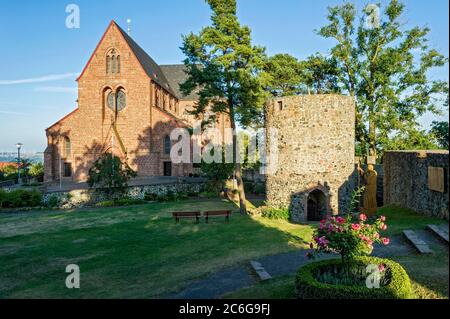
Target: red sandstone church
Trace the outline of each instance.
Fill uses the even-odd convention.
[[[163,176],[186,176],[193,172],[192,164],[173,164],[170,159],[170,149],[173,142],[169,136],[171,131],[176,128],[189,128],[195,120],[187,111],[196,103],[197,95],[184,96],[180,91],[179,85],[187,78],[184,65],[158,65],[128,34],[112,21],[78,79],[78,108],[47,129],[48,146],[45,152],[45,181],[52,181],[62,179],[72,181],[85,181],[89,170],[95,160],[105,152],[111,152],[127,161],[140,177]],[[224,113],[217,116],[216,127],[224,129],[227,122]]]

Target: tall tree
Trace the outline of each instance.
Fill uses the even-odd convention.
[[[318,53],[311,55],[304,61],[302,61],[302,82],[306,85],[308,93],[312,94],[338,93],[340,90],[338,78],[339,72],[336,59],[332,58],[328,58]]]
[[[341,85],[345,92],[355,97],[357,106],[357,138],[359,143],[367,146],[371,155],[376,155],[377,149],[383,149],[384,145],[379,141],[387,141],[391,134],[417,125],[417,118],[428,111],[435,113],[439,112],[435,99],[446,90],[446,84],[442,81],[431,81],[426,74],[431,68],[443,66],[447,60],[443,55],[428,47],[427,42],[428,28],[414,27],[410,29],[404,29],[401,19],[405,6],[397,0],[391,0],[381,15],[379,11],[379,6],[369,5],[363,11],[361,19],[357,19],[354,5],[349,3],[329,8],[328,20],[329,24],[319,30],[319,35],[336,40],[338,44],[330,51],[338,63]]]
[[[432,127],[430,132],[436,140],[440,147],[440,148],[448,150],[449,148],[449,122],[442,121],[438,122],[439,121],[435,121],[432,123]]]
[[[250,28],[246,26],[241,26],[236,15],[236,0],[206,0],[212,11],[212,25],[204,28],[197,34],[192,33],[183,37],[182,51],[187,56],[184,62],[187,68],[188,78],[180,87],[186,95],[198,89],[199,100],[196,104],[192,113],[196,115],[204,114],[209,107],[215,113],[221,112],[228,114],[232,129],[236,130],[237,125],[240,124],[245,127],[254,123],[262,123],[262,111],[266,94],[264,90],[265,84],[262,76],[260,76],[266,61],[265,49],[252,45]],[[242,177],[241,164],[237,157],[237,137],[234,133],[233,140],[233,161],[239,193],[241,214],[247,213],[245,192]]]
[[[298,60],[298,59],[288,54],[276,54],[268,59],[267,63],[264,70],[267,77],[268,89],[274,96],[286,96],[299,93],[301,90],[300,86],[303,80],[304,75],[303,72],[303,65]]]

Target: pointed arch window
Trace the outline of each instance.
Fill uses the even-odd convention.
[[[165,136],[164,141],[164,154],[169,155],[171,151],[171,141],[170,136],[166,135],[168,136]]]
[[[64,153],[66,158],[70,158],[71,156],[71,141],[69,137],[65,136],[64,139]]]
[[[106,66],[107,74],[119,74],[121,70],[120,56],[116,50],[115,49],[111,49],[107,54],[106,59]]]

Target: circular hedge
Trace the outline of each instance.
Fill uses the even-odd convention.
[[[340,259],[335,259],[316,262],[305,265],[298,272],[296,278],[296,286],[298,298],[303,299],[406,299],[413,298],[412,286],[409,277],[403,267],[391,260],[372,257],[359,257],[353,260],[352,266],[362,267],[366,267],[370,264],[380,265],[384,264],[389,274],[389,279],[387,284],[377,289],[370,289],[361,285],[334,285],[321,282],[316,279],[316,275],[321,270],[328,268],[342,265]]]

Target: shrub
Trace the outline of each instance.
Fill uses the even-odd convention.
[[[324,270],[331,269],[342,266],[341,260],[337,259],[327,260],[308,264],[302,267],[298,272],[296,278],[296,287],[298,297],[302,299],[406,299],[414,297],[409,277],[404,269],[398,264],[388,259],[384,259],[371,257],[357,257],[352,259],[351,266],[355,269],[362,271],[362,274],[366,275],[365,271],[369,265],[375,265],[380,267],[380,272],[385,272],[386,281],[378,288],[369,289],[365,284],[365,279],[361,285],[353,285],[344,284],[328,283],[318,280],[319,274],[323,273]]]
[[[113,203],[115,203],[115,206],[125,206],[140,205],[148,203],[144,200],[127,198],[124,198],[122,199],[117,200]]]
[[[8,208],[36,207],[41,205],[42,199],[42,195],[40,191],[34,190],[26,190],[21,189],[8,192],[4,192],[3,190],[0,196],[1,207]]]
[[[52,208],[59,206],[60,202],[59,198],[55,195],[51,195],[47,201],[46,206]]]
[[[244,182],[244,189],[246,193],[253,193],[254,191],[254,183],[252,182]]]
[[[380,230],[387,230],[386,219],[384,215],[370,224],[366,215],[361,214],[357,217],[349,213],[346,217],[329,217],[321,222],[313,237],[315,243],[311,243],[311,248],[315,250],[315,254],[326,253],[339,253],[344,263],[357,256],[372,254],[374,243],[380,243],[385,245],[389,245],[389,239],[381,237]],[[309,254],[309,256],[314,257],[314,254]]]
[[[107,193],[111,195],[116,192],[124,192],[130,179],[137,176],[136,172],[132,170],[130,166],[126,162],[122,162],[120,158],[108,153],[106,153],[99,158],[89,170],[88,183],[90,187],[97,186],[106,189]]]
[[[290,214],[288,209],[286,208],[278,208],[264,207],[261,212],[261,216],[266,218],[273,219],[280,219],[287,220],[290,218]]]

